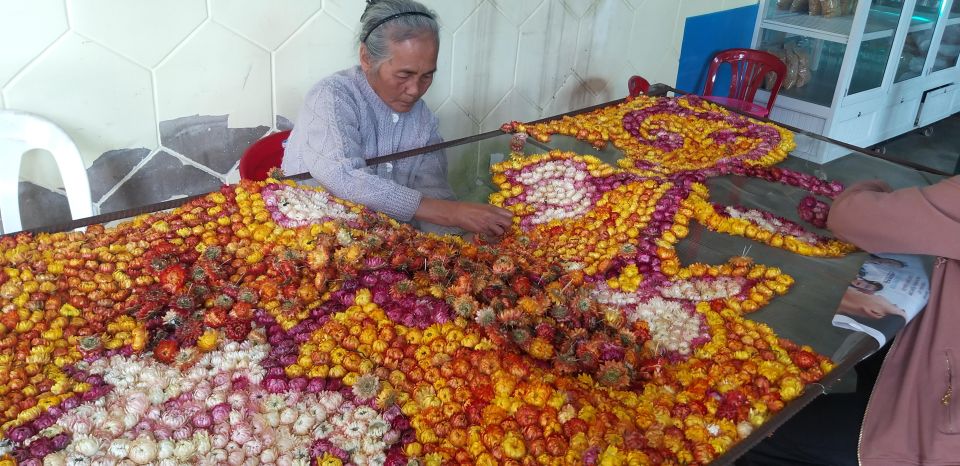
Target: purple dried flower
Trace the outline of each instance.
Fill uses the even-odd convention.
[[[8,432],[7,437],[12,441],[16,443],[21,443],[31,437],[35,434],[35,430],[29,426],[25,425],[21,425],[12,429]]]
[[[268,377],[263,380],[262,385],[267,391],[273,394],[281,393],[287,391],[287,382],[279,377]]]
[[[65,432],[61,432],[55,436],[51,439],[51,444],[54,451],[58,451],[64,449],[70,443],[71,439],[71,435]]]
[[[288,383],[288,386],[291,391],[295,391],[300,392],[304,391],[308,385],[308,380],[304,377],[299,377],[291,379]]]

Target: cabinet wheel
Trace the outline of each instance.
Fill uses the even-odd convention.
[[[886,155],[887,149],[885,145],[877,145],[870,148],[874,151],[882,155]]]
[[[934,133],[934,129],[932,126],[928,126],[921,129],[920,132],[924,137],[931,137]]]

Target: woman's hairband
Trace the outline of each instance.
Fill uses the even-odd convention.
[[[434,17],[428,13],[411,11],[412,12],[403,12],[394,14],[386,17],[375,23],[368,31],[361,42],[365,43],[367,39],[368,39],[372,32],[385,23],[397,18],[404,16],[421,16],[429,18],[434,20]]]

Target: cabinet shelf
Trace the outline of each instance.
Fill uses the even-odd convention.
[[[846,43],[852,26],[853,16],[845,16],[829,18],[801,13],[784,12],[762,21],[762,28],[812,37],[839,43]]]
[[[850,15],[835,17],[816,16],[798,12],[779,12],[761,22],[762,28],[821,39],[844,44],[848,41],[854,17]],[[873,40],[892,36],[896,30],[900,12],[883,8],[872,8],[869,13],[862,41]],[[911,19],[910,32],[931,29],[934,25],[933,18],[917,15]],[[953,19],[955,23],[960,22],[960,15]]]

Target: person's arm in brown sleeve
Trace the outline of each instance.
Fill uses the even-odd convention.
[[[893,191],[883,182],[871,181],[853,185],[834,200],[828,219],[828,228],[841,239],[852,243],[869,252],[880,253],[900,253],[934,255],[960,260],[960,177],[951,177],[931,186],[906,188]]]

